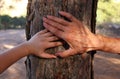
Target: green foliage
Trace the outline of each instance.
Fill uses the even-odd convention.
[[[99,0],[98,4],[97,15],[97,24],[100,24],[106,22],[110,22],[119,23],[120,22],[120,0]],[[23,17],[18,17],[20,18],[16,17],[13,18],[7,15],[3,15],[1,16],[0,17],[0,29],[13,29],[24,28],[25,24],[25,18]],[[0,3],[4,4],[3,3],[3,2],[0,1]],[[119,1],[119,2],[115,2],[118,1]],[[2,7],[1,5],[0,7]]]
[[[25,25],[25,18],[23,17],[18,17],[20,18],[16,17],[13,18],[7,15],[2,15],[4,16],[0,16],[0,29],[23,29]]]
[[[0,29],[3,29],[4,27],[2,23],[1,22],[1,17],[0,20]]]
[[[98,23],[109,22],[120,22],[120,2],[117,2],[117,0],[99,0],[97,14],[97,21]]]

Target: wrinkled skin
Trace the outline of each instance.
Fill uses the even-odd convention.
[[[99,42],[98,38],[97,40],[97,35],[94,34],[90,32],[88,28],[87,27],[83,25],[83,23],[70,14],[65,12],[60,11],[59,14],[65,17],[71,21],[67,21],[63,19],[53,16],[48,15],[46,19],[45,16],[43,19],[44,23],[43,23],[45,28],[47,29],[54,34],[60,38],[64,40],[69,44],[70,48],[67,50],[63,52],[57,52],[56,54],[57,56],[66,57],[72,55],[79,54],[87,52],[96,48],[96,44],[100,43]]]

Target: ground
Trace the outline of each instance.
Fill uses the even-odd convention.
[[[99,52],[96,55],[95,53],[94,64],[94,71],[95,71],[94,73],[95,79],[120,79],[120,55],[111,54],[107,53]],[[2,52],[14,47],[15,46],[16,46],[21,43],[25,41],[25,34],[24,30],[5,30],[7,31],[1,30],[0,33],[0,53],[2,53]],[[26,58],[24,58],[20,60],[7,69],[4,73],[0,74],[0,79],[26,79],[26,70],[24,62],[25,62]],[[4,60],[3,61],[4,63]]]
[[[16,46],[21,43],[25,41],[25,34],[24,30],[5,30],[7,31],[2,30],[1,32],[0,30],[0,53],[2,53],[2,52],[14,47],[15,46]],[[21,59],[6,70],[4,73],[0,74],[0,79],[26,79],[26,75],[24,74],[26,74],[26,70],[24,62],[26,58],[23,58]],[[3,61],[4,63],[4,60]]]

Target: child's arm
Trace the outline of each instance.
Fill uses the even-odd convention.
[[[54,35],[46,30],[42,30],[44,31],[41,31],[35,35],[28,41],[23,43],[18,46],[16,46],[16,47],[5,52],[1,54],[0,55],[0,73],[1,73],[7,68],[15,62],[21,58],[31,54],[44,58],[56,58],[56,56],[51,54],[45,53],[45,49],[52,47],[53,47],[63,44],[60,42],[52,42],[59,39],[58,38],[54,36],[52,36]]]

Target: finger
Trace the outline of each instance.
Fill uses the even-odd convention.
[[[46,37],[54,36],[53,35],[53,33],[49,32],[42,34]]]
[[[68,24],[69,26],[69,22],[64,20],[64,19],[59,18],[54,16],[47,15],[47,18],[54,21],[67,26]]]
[[[59,52],[55,54],[56,56],[65,57],[66,57],[77,54],[78,53],[74,50],[70,48],[70,49],[67,50],[63,52]]]
[[[40,57],[45,58],[57,58],[55,55],[46,53],[42,53],[38,56]]]
[[[47,45],[48,47],[46,48],[54,47],[62,45],[62,42],[52,42]]]
[[[46,23],[51,25],[63,31],[66,29],[65,26],[64,26],[61,24],[51,20],[46,18],[43,18],[43,21],[46,22]]]
[[[69,13],[62,11],[58,12],[61,13],[59,14],[67,18],[72,21],[76,22],[77,20],[74,16]]]
[[[46,23],[43,23],[43,24],[45,27],[47,29],[51,32],[57,36],[61,38],[63,37],[63,32],[60,30]]]
[[[47,29],[43,29],[45,30],[41,30],[41,31],[37,33],[42,34],[43,34],[49,31]]]
[[[32,38],[36,36],[41,36],[43,34],[49,32],[47,31],[49,30],[46,29],[42,30],[36,33]]]
[[[51,36],[53,37],[48,37],[47,39],[49,42],[58,40],[59,38],[55,36]]]

